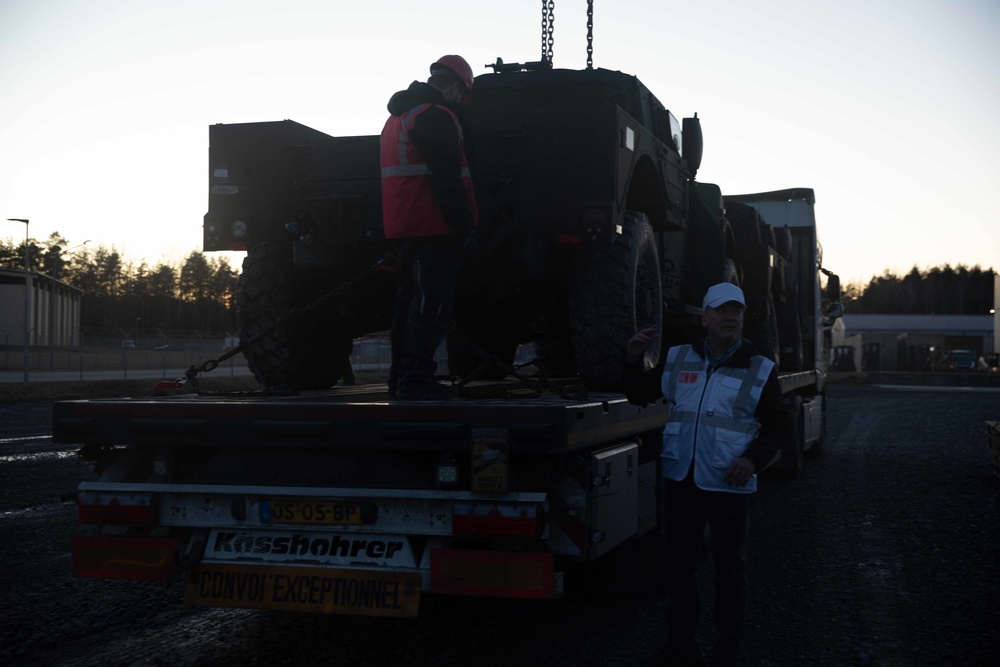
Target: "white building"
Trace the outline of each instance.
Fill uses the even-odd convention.
[[[970,349],[979,357],[995,351],[996,316],[992,314],[970,315],[849,314],[845,314],[832,329],[832,344],[834,348],[834,366],[838,358],[843,361],[847,355],[853,358],[853,370],[879,370],[883,371],[924,370],[920,366],[931,359],[942,360],[951,349]]]
[[[0,268],[0,345],[23,348],[25,327],[25,276],[28,280],[28,343],[30,347],[46,346],[51,347],[78,346],[80,342],[80,313],[82,290],[52,278],[42,273]]]

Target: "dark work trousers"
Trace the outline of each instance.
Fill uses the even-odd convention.
[[[671,597],[667,614],[668,642],[685,643],[693,639],[698,625],[700,610],[697,573],[706,521],[711,530],[711,551],[715,569],[715,622],[719,637],[714,651],[734,660],[738,655],[746,615],[747,590],[746,548],[751,494],[705,491],[697,487],[690,476],[682,482],[666,480],[664,513],[667,554],[667,577]]]
[[[394,249],[398,254],[400,267],[391,332],[392,365],[390,372],[390,388],[401,383],[411,388],[432,382],[437,366],[434,356],[452,318],[457,279],[462,260],[462,239],[452,235],[398,239],[394,241]]]

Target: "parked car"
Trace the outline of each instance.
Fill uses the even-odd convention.
[[[125,349],[129,349],[134,350],[135,348],[136,350],[135,345],[133,340],[123,340],[122,343],[122,348]]]
[[[957,349],[949,351],[949,366],[952,370],[961,371],[975,371],[977,368],[978,359],[976,354],[973,350],[963,349]]]

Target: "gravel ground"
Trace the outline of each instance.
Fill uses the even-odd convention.
[[[1000,524],[997,513],[1000,482],[994,475],[984,421],[1000,419],[1000,394],[942,389],[905,391],[858,385],[830,387],[829,429],[824,456],[808,460],[799,480],[764,477],[750,522],[751,601],[745,664],[756,667],[869,665],[887,667],[994,664],[1000,652]],[[67,538],[77,531],[74,505],[59,498],[92,473],[68,451],[57,451],[44,438],[49,410],[46,404],[0,404],[0,560],[6,572],[0,583],[0,665],[397,665],[401,664],[607,666],[640,664],[662,643],[664,597],[600,596],[545,602],[426,597],[419,620],[369,619],[184,607],[179,585],[75,579],[71,573]],[[707,649],[712,639],[709,603],[701,637]],[[711,578],[708,563],[701,578],[706,600],[710,600]]]
[[[824,457],[809,462],[801,479],[789,484],[768,484],[752,523],[753,583],[751,616],[757,629],[748,650],[751,665],[988,665],[1000,654],[1000,614],[997,593],[1000,588],[1000,523],[997,512],[1000,481],[994,475],[984,421],[1000,419],[1000,394],[941,390],[909,391],[863,387],[832,387],[828,444]]]

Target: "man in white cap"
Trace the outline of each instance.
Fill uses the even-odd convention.
[[[697,571],[705,524],[710,527],[715,574],[715,624],[719,635],[710,657],[711,665],[738,665],[747,605],[746,550],[750,494],[756,491],[756,474],[768,464],[787,439],[788,425],[774,362],[759,354],[742,334],[746,306],[742,289],[728,282],[711,286],[704,297],[702,321],[707,336],[696,344],[670,347],[659,368],[643,369],[643,353],[660,338],[654,327],[641,330],[628,342],[624,378],[627,400],[641,406],[664,397],[672,408],[663,432],[662,473],[665,478],[664,526],[667,552],[666,563],[670,602],[667,612],[668,639],[657,659],[668,665],[699,665],[705,662],[696,638],[700,607]]]

